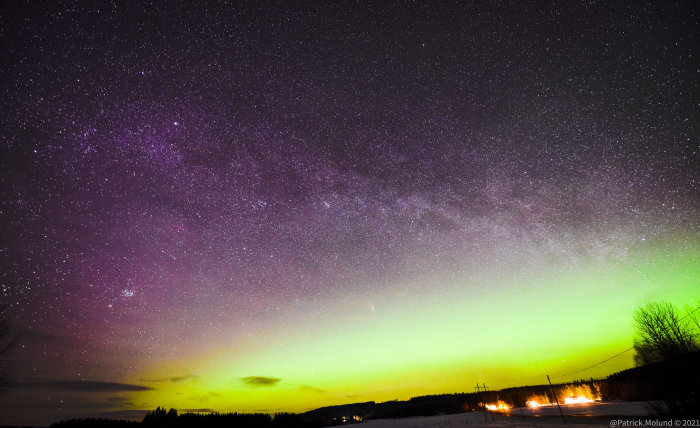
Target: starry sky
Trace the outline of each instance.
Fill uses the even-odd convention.
[[[42,424],[77,416],[139,417],[157,406],[222,411],[303,411],[326,405],[472,390],[477,381],[494,388],[546,382],[546,373],[559,380],[598,377],[632,366],[632,352],[577,375],[566,375],[631,347],[633,308],[656,299],[695,307],[700,299],[700,216],[698,142],[700,79],[698,9],[694,2],[554,2],[532,6],[527,2],[256,2],[44,2],[9,0],[0,5],[1,78],[0,91],[0,296],[19,340],[9,356],[14,384],[0,402],[0,423]]]

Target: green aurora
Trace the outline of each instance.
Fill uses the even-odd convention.
[[[631,324],[633,309],[650,301],[667,300],[683,308],[700,302],[700,240],[681,243],[645,243],[633,249],[625,259],[603,262],[583,261],[573,265],[555,265],[545,271],[514,272],[490,281],[456,277],[421,281],[410,288],[423,291],[401,296],[406,284],[380,299],[367,295],[328,304],[316,312],[292,315],[290,328],[251,339],[247,349],[217,349],[188,360],[178,360],[141,374],[138,378],[169,377],[188,369],[199,375],[162,390],[133,393],[133,402],[164,403],[182,409],[206,406],[221,411],[302,411],[338,403],[403,399],[421,395],[471,391],[476,381],[494,388],[545,383],[547,373],[560,382],[585,378],[598,378],[633,366],[631,351],[592,369],[568,375],[629,348],[634,334]],[[276,380],[269,385],[245,385],[240,379],[262,373]],[[431,285],[451,293],[431,294]],[[479,293],[479,288],[499,291]]]

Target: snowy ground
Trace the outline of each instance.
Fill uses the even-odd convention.
[[[565,426],[556,406],[533,409],[524,408],[522,415],[519,408],[512,409],[510,414],[503,415],[479,412],[473,412],[451,415],[394,419],[373,420],[364,422],[355,426],[359,428],[448,428],[471,427],[488,427],[492,428],[513,427],[525,428],[542,427],[611,427],[610,419],[633,420],[654,418],[647,416],[649,412],[645,402],[613,402],[609,403],[596,403],[572,405],[563,405],[562,409],[567,418]]]
[[[605,416],[615,416],[619,415],[632,416],[648,416],[650,412],[646,402],[623,402],[602,402],[561,405],[562,412],[566,415]],[[525,416],[560,416],[559,410],[556,405],[533,408],[523,408],[522,411]],[[521,416],[521,408],[511,409],[510,414],[514,416]]]

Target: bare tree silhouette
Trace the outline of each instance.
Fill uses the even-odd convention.
[[[696,333],[700,333],[700,318],[698,315],[698,310],[700,309],[700,305],[693,309],[692,307],[687,307],[688,312],[688,316],[690,324],[695,327],[694,328]]]
[[[634,340],[634,347],[636,352],[635,361],[638,365],[642,365],[664,360],[693,351],[697,348],[694,338],[693,326],[687,316],[682,317],[674,305],[668,302],[653,302],[635,310],[633,321],[637,335]]]

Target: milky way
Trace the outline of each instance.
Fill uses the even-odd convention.
[[[696,305],[700,278],[698,222],[698,19],[692,2],[618,5],[578,2],[564,5],[391,3],[343,4],[298,3],[164,4],[51,2],[39,4],[11,1],[1,5],[2,75],[0,296],[21,339],[11,353],[15,386],[4,404],[0,423],[46,423],[67,417],[97,415],[137,417],[157,405],[225,411],[299,411],[330,404],[469,390],[484,378],[495,386],[510,386],[547,373],[562,372],[600,360],[631,344],[630,315],[635,305],[658,299]],[[519,339],[534,327],[550,326],[542,338]],[[629,354],[598,374],[632,364]],[[519,359],[504,354],[507,343],[522,350]]]

